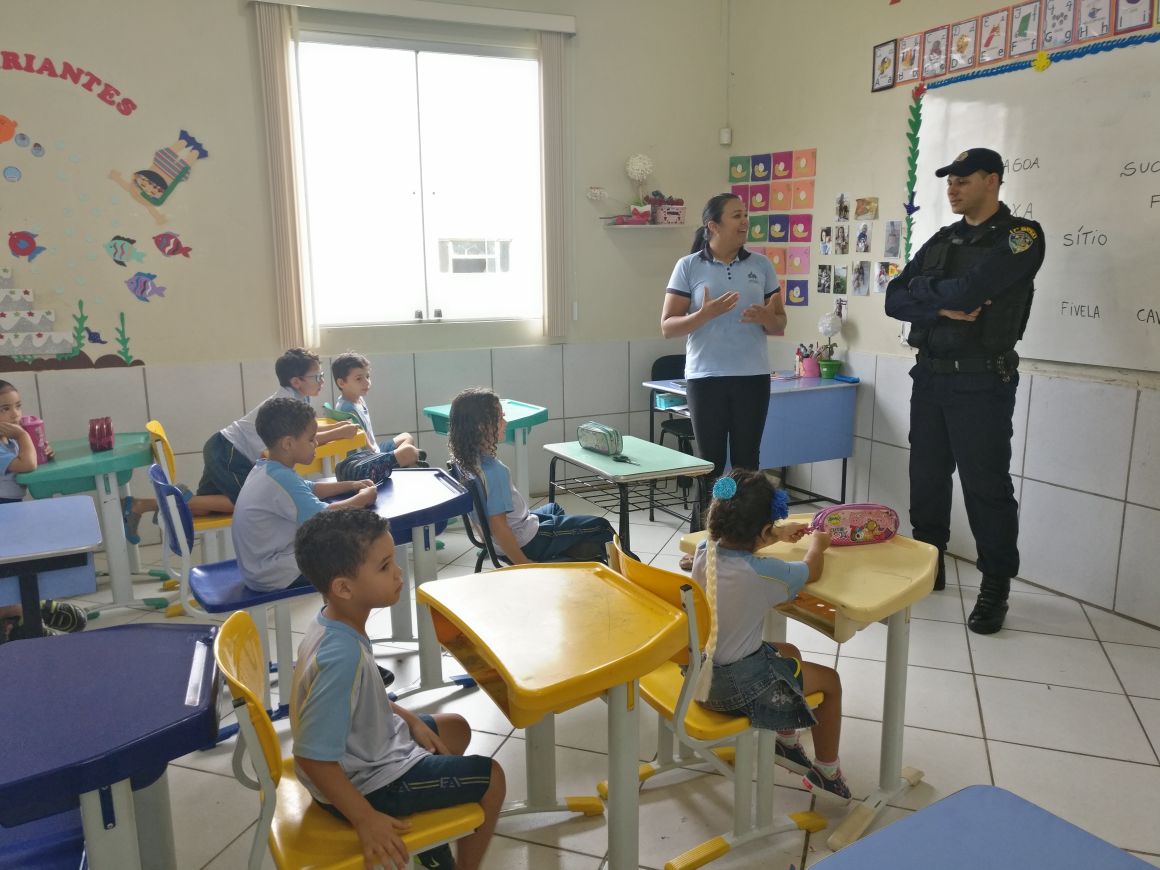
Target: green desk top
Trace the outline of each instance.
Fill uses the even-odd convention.
[[[710,462],[642,439],[625,435],[623,439],[623,453],[636,463],[618,462],[607,456],[582,448],[578,440],[545,445],[544,449],[550,453],[616,483],[624,483],[683,476],[698,476],[711,472],[714,465]]]
[[[500,399],[506,420],[506,442],[514,442],[516,430],[530,429],[536,425],[545,422],[549,419],[548,409],[539,406],[508,399]],[[430,406],[423,409],[424,414],[431,419],[434,431],[441,434],[448,434],[449,427],[450,404]]]
[[[45,498],[60,494],[72,494],[94,490],[94,478],[98,475],[116,472],[119,485],[127,483],[134,468],[148,465],[154,460],[148,432],[116,433],[114,450],[93,453],[86,438],[51,442],[55,453],[54,459],[41,465],[35,471],[16,474],[17,483],[27,485],[33,498]]]

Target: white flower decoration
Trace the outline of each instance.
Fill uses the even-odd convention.
[[[645,154],[637,153],[630,156],[627,160],[625,166],[626,173],[630,179],[639,183],[643,182],[652,174],[654,167],[652,159]]]

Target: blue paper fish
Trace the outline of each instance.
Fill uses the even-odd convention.
[[[118,235],[113,237],[104,247],[105,250],[116,264],[123,267],[130,261],[142,262],[145,255],[134,248],[135,240]]]
[[[163,297],[165,292],[166,288],[155,283],[156,274],[141,272],[136,272],[133,277],[124,282],[132,294],[140,301],[147,302],[153,297]]]
[[[107,344],[108,342],[101,337],[100,333],[91,329],[86,326],[84,328],[86,335],[86,340],[91,344]]]
[[[914,200],[914,194],[911,193],[908,200],[904,205],[907,215],[912,215],[920,209],[920,206],[915,205]]]

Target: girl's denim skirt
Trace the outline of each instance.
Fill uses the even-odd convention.
[[[793,658],[781,656],[772,644],[764,643],[757,651],[742,659],[726,665],[714,665],[711,685],[708,699],[700,703],[708,709],[733,715],[746,715],[754,727],[769,730],[786,730],[812,727],[817,722],[804,698],[800,662]]]

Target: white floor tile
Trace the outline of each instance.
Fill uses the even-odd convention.
[[[1160,649],[1111,643],[1105,643],[1104,646],[1115,669],[1129,695],[1151,698],[1160,698]]]
[[[1092,639],[1096,637],[1082,607],[1078,602],[1059,596],[1012,591],[1009,596],[1009,611],[1004,624],[1007,629]]]
[[[483,870],[600,870],[604,859],[595,856],[566,851],[497,835],[493,838],[483,863]]]
[[[948,584],[944,590],[933,592],[918,602],[911,606],[911,615],[915,618],[952,622],[962,625],[965,621],[965,617],[960,589],[957,584],[952,584],[948,575]]]
[[[831,833],[836,824],[832,823],[829,829],[809,835],[807,839],[807,848],[803,868],[814,868],[818,862],[834,854],[826,844],[827,838]],[[911,815],[913,811],[887,806],[878,816],[873,823],[867,830],[864,836],[868,835],[884,828],[893,823]]]
[[[1138,715],[1151,743],[1153,750],[1160,754],[1160,700],[1133,697],[1130,700]]]
[[[978,688],[988,739],[1154,764],[1156,758],[1125,695],[979,676]]]
[[[976,673],[1042,683],[1105,691],[1118,690],[1114,674],[1099,644],[1094,641],[1025,632],[1001,631],[997,634],[984,636],[970,634],[969,641]]]
[[[179,867],[202,867],[224,849],[257,819],[259,811],[258,793],[247,789],[232,777],[171,766],[168,772],[176,851]]]
[[[1131,852],[1131,854],[1139,858],[1143,861],[1156,867],[1160,867],[1160,855],[1156,854],[1151,855],[1137,852]]]
[[[1145,626],[1116,614],[1089,605],[1084,608],[1091,621],[1100,640],[1108,642],[1132,644],[1154,647],[1160,647],[1160,629]]]
[[[983,736],[975,693],[973,677],[969,674],[911,666],[907,674],[907,696],[905,721],[907,725],[979,737]],[[878,721],[882,720],[885,662],[855,659],[842,656],[837,664],[843,687],[842,709],[845,716]]]
[[[255,830],[255,823],[246,828],[228,847],[214,858],[209,864],[205,865],[204,870],[248,870],[248,861]],[[267,848],[260,870],[274,870],[274,864]],[[186,856],[179,854],[179,866],[183,866],[180,861]]]
[[[966,630],[964,624],[913,618],[910,622],[910,632],[908,660],[910,664],[936,668],[969,672],[971,668],[966,639]],[[849,656],[884,661],[886,657],[887,625],[879,623],[867,627],[841,646],[841,657]]]
[[[1160,853],[1160,827],[1155,823],[1160,814],[1160,767],[1104,759],[993,741],[987,741],[996,785],[1009,790],[1078,826],[1124,849]]]

